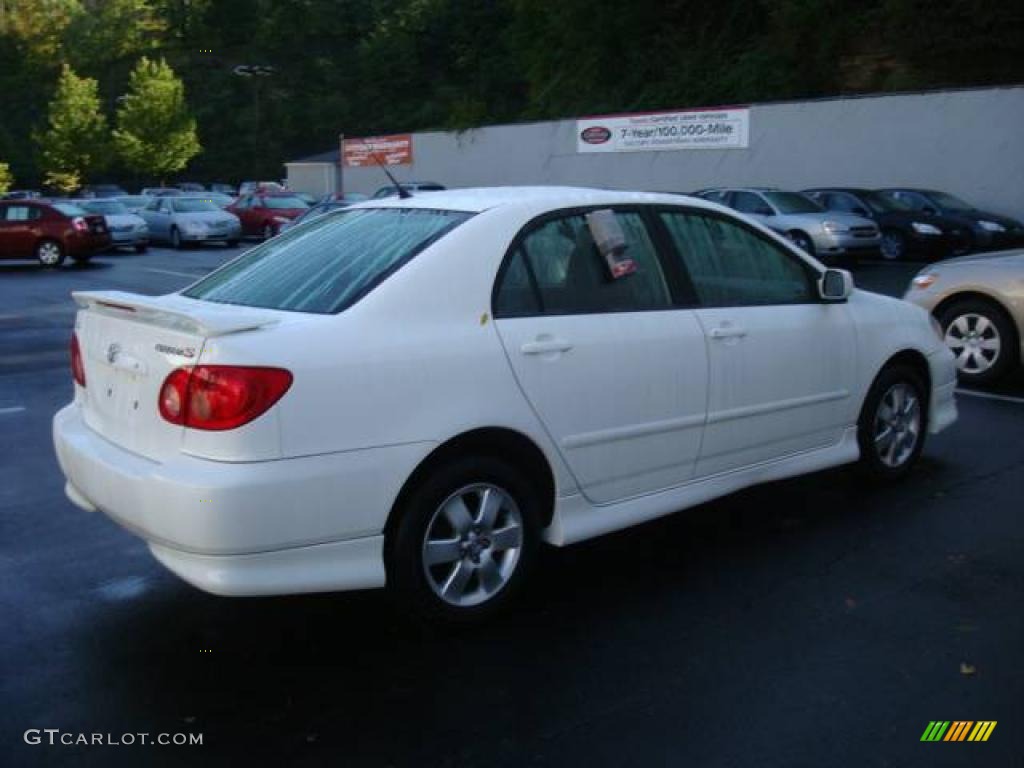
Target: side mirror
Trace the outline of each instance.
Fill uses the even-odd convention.
[[[848,270],[832,269],[826,269],[819,281],[819,294],[822,300],[828,303],[838,303],[846,301],[852,292],[854,285],[852,274]]]

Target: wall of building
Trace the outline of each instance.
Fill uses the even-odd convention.
[[[326,163],[286,163],[286,176],[289,188],[297,192],[302,192],[314,195],[318,197],[333,193],[338,189],[338,169],[336,164]]]
[[[575,120],[492,126],[461,132],[429,132],[414,134],[414,164],[390,169],[401,180],[431,180],[453,187],[489,185],[560,184],[681,192],[722,185],[776,186],[793,189],[830,185],[877,187],[902,185],[941,189],[958,195],[982,208],[1024,217],[1024,86],[752,105],[748,149],[711,149],[593,154],[578,154]],[[370,193],[387,182],[378,167],[344,168],[342,181],[345,191]]]

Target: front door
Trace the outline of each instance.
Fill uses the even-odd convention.
[[[595,245],[584,214],[570,213],[549,217],[527,228],[508,258],[495,297],[496,326],[518,382],[585,495],[592,502],[605,503],[678,485],[692,478],[703,429],[707,389],[707,361],[703,331],[692,309],[679,309],[641,212],[620,210],[616,213],[635,272],[615,279]]]
[[[737,469],[839,442],[850,421],[850,401],[856,361],[855,331],[844,304],[821,303],[816,286],[817,271],[798,255],[736,219],[693,211],[661,213],[675,249],[692,282],[701,304],[697,314],[707,339],[710,375],[707,425],[695,475],[706,476]]]

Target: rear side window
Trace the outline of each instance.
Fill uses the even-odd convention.
[[[320,217],[271,239],[215,272],[184,292],[185,296],[208,301],[283,310],[324,314],[340,312],[358,300],[417,254],[473,215],[465,212],[418,209],[389,208],[352,210]]]
[[[510,256],[495,293],[495,312],[498,318],[540,314],[549,315],[653,310],[669,308],[671,304],[669,289],[654,247],[641,214],[631,211],[616,211],[615,216],[625,238],[625,254],[635,265],[635,271],[617,279],[611,277],[606,261],[599,251],[583,214],[573,214],[546,220],[528,230]]]
[[[40,218],[40,210],[34,206],[18,205],[10,205],[0,210],[0,219],[8,221],[28,221]]]

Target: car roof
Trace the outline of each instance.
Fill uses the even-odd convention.
[[[417,208],[481,212],[492,209],[518,205],[543,204],[552,209],[590,206],[595,205],[625,205],[636,203],[679,205],[682,197],[692,202],[695,206],[718,210],[722,207],[701,199],[675,193],[659,193],[577,187],[543,186],[506,186],[434,191],[421,196],[415,194],[406,198],[394,197],[364,201],[353,204],[350,208]]]

